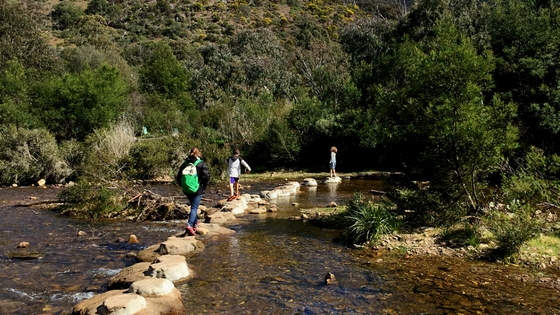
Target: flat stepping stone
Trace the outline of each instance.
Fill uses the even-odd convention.
[[[187,278],[190,274],[185,257],[178,255],[165,255],[156,259],[156,261],[150,265],[146,275],[156,278],[161,278],[166,279],[170,281],[177,281],[181,279]]]
[[[145,295],[166,295],[171,293],[175,287],[173,283],[169,279],[153,278],[148,278],[150,279],[145,279],[132,283],[128,290],[129,293],[133,293],[144,296]]]

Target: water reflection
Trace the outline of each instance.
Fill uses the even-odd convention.
[[[339,183],[330,183],[326,184],[328,188],[329,193],[328,196],[332,199],[336,198],[337,196],[337,190]]]

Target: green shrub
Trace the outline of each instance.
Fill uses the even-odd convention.
[[[82,16],[84,12],[79,6],[74,3],[66,1],[63,1],[55,5],[53,10],[50,14],[53,20],[53,25],[59,30],[63,30],[74,25]]]
[[[30,129],[10,127],[0,131],[0,167],[0,184],[9,185],[13,184],[24,185],[35,184],[39,179],[44,179],[48,182],[53,183],[59,182],[70,174],[71,170],[61,157],[59,151],[56,141],[53,135],[44,129]]]
[[[512,171],[508,176],[504,176],[502,187],[502,195],[505,203],[516,200],[521,204],[530,205],[536,207],[542,203],[546,203],[558,206],[560,205],[560,180],[557,179],[560,177],[560,156],[556,155],[545,155],[541,149],[531,147],[527,153],[523,162],[518,165],[516,170]]]
[[[347,213],[345,217],[350,226],[345,230],[344,237],[347,243],[352,244],[357,244],[377,241],[383,234],[390,234],[394,232],[398,229],[400,223],[390,205],[386,203],[374,204],[367,200],[360,194],[355,194],[353,198],[347,205]]]
[[[182,141],[174,137],[167,136],[162,138],[145,139],[134,144],[130,151],[130,154],[122,161],[127,163],[126,169],[127,177],[133,179],[151,179],[162,176],[169,176],[173,177],[178,164],[181,159],[179,152],[184,150],[190,143],[194,144],[193,140]]]
[[[109,217],[112,213],[120,211],[125,208],[126,203],[120,190],[116,188],[112,188],[100,185],[94,185],[82,180],[75,185],[67,188],[58,195],[58,200],[64,204],[58,209],[62,213],[76,216],[82,218],[98,218]]]
[[[467,207],[460,203],[454,202],[455,198],[435,189],[414,189],[405,188],[392,191],[389,195],[391,200],[396,203],[399,213],[404,216],[404,223],[412,227],[425,226],[450,226],[460,221],[467,213]]]
[[[510,212],[503,212],[498,210],[494,210],[488,213],[484,216],[484,220],[490,232],[494,235],[498,247],[493,251],[492,256],[497,259],[512,260],[517,256],[522,245],[536,235],[540,230],[543,223],[539,220],[531,216],[531,208],[526,206],[521,206],[515,202],[510,205]]]

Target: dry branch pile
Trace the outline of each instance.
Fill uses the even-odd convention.
[[[183,219],[187,218],[190,211],[190,207],[183,204],[179,204],[174,197],[165,197],[146,189],[141,192],[128,199],[128,207],[136,210],[136,214],[134,220],[138,222],[145,221],[159,221],[179,219]]]

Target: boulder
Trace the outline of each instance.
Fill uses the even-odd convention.
[[[161,249],[166,253],[159,253],[165,255],[183,255],[198,249],[204,249],[204,244],[193,236],[191,237],[181,237],[171,236],[165,241],[160,244],[160,248],[165,248]]]
[[[289,185],[293,186],[297,189],[301,188],[300,187],[300,183],[296,181],[291,181],[286,184]]]
[[[144,297],[136,294],[120,294],[109,297],[102,302],[101,306],[97,310],[96,314],[119,315],[132,315],[142,310],[147,310],[147,303]]]
[[[123,295],[127,290],[111,290],[97,295],[96,295],[86,300],[84,300],[77,304],[73,308],[72,315],[98,315],[101,314],[97,312],[98,307],[100,307],[106,299],[110,298],[110,297]]]
[[[30,243],[25,241],[20,242],[17,246],[17,248],[28,248],[30,245]]]
[[[275,189],[276,193],[278,198],[289,197],[291,194],[289,190],[287,190],[279,188],[280,189]]]
[[[262,207],[257,207],[259,208],[252,209],[250,212],[250,214],[263,214],[267,212],[266,208]]]
[[[183,314],[187,314],[187,313],[183,304],[181,293],[177,288],[173,288],[169,294],[161,295],[143,295],[147,302],[147,308],[151,314],[170,315]]]
[[[243,197],[239,197],[231,201],[227,202],[223,209],[223,210],[232,212],[234,214],[243,214],[247,208],[248,207],[246,199]]]
[[[140,280],[131,284],[128,290],[128,293],[132,293],[144,296],[147,295],[165,295],[171,293],[175,287],[173,283],[169,279],[155,278],[150,278],[146,279]]]
[[[299,187],[299,185],[296,187],[295,185],[289,184],[285,184],[278,187],[276,188],[281,190],[289,192],[291,195],[295,195],[296,194]]]
[[[329,184],[336,184],[341,182],[342,180],[342,178],[337,176],[335,177],[327,177],[324,181],[324,183]]]
[[[129,288],[132,283],[142,280],[151,278],[144,273],[149,269],[151,262],[141,262],[124,268],[117,274],[109,279],[108,284],[108,289],[111,290],[121,289],[125,289]]]
[[[217,235],[225,235],[227,236],[235,234],[235,231],[217,224],[200,224],[198,228],[198,231],[203,231],[208,234],[212,236]]]
[[[176,281],[187,278],[190,274],[189,270],[187,266],[186,259],[184,256],[176,255],[165,255],[158,258],[151,264],[146,272],[146,275],[156,278],[161,278],[166,279],[170,281]]]
[[[206,220],[208,223],[215,224],[223,224],[227,222],[229,220],[223,214],[227,212],[215,212],[215,213],[208,215],[207,214]],[[198,232],[200,231],[200,227],[197,231]],[[228,212],[226,213],[230,213],[232,212]]]
[[[305,178],[303,181],[302,185],[305,186],[317,186],[317,181],[315,179],[311,178]]]
[[[196,239],[195,236],[188,236],[184,237],[180,236],[172,236],[165,241],[160,244],[152,245],[145,249],[139,252],[137,258],[138,261],[147,261],[151,262],[163,255],[182,255],[191,254],[195,253],[204,249],[204,245],[201,241]]]
[[[185,314],[185,309],[182,300],[181,293],[177,288],[173,287],[168,294],[149,294],[143,295],[127,292],[130,290],[112,290],[96,295],[89,299],[83,301],[74,306],[72,315],[168,315]],[[146,288],[146,283],[132,284],[138,292],[157,292],[162,293],[168,285],[159,285],[160,289],[150,289]],[[152,278],[148,280],[164,280],[162,279],[154,279]]]
[[[277,192],[273,190],[274,191],[270,191],[266,190],[267,191],[261,191],[260,194],[262,198],[269,199],[277,199]]]

